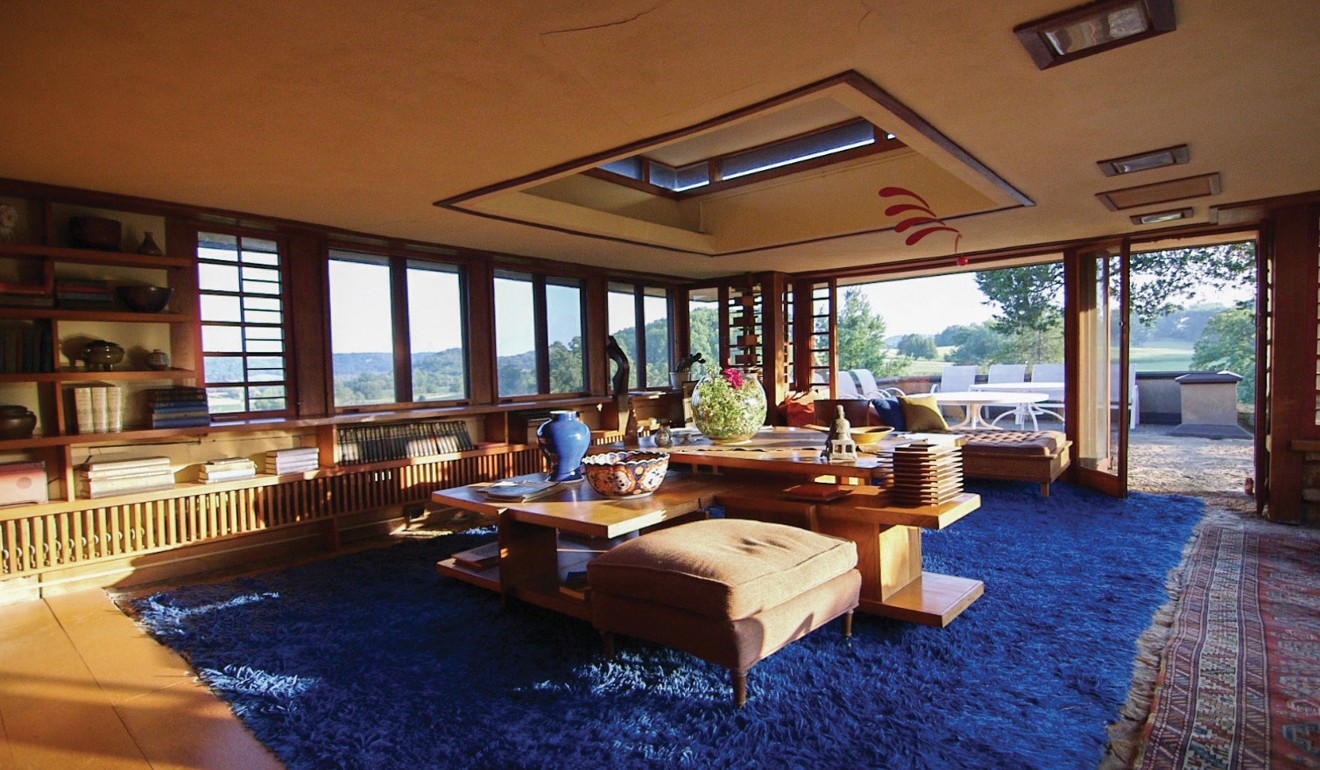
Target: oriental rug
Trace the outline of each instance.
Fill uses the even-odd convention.
[[[1320,537],[1297,529],[1251,520],[1216,522],[1206,521],[1189,555],[1182,592],[1163,657],[1152,711],[1147,725],[1143,752],[1136,766],[1142,770],[1229,770],[1255,768],[1320,768]]]
[[[289,768],[829,768],[1094,770],[1106,752],[1106,725],[1117,720],[1129,687],[1139,637],[1168,597],[1166,583],[1204,509],[1200,499],[1136,493],[1124,501],[1062,484],[1044,499],[1033,484],[977,484],[984,507],[946,530],[925,534],[926,569],[985,580],[986,594],[944,630],[859,615],[850,647],[834,623],[774,654],[751,670],[747,706],[733,708],[727,672],[681,652],[622,638],[617,659],[605,660],[590,624],[516,602],[504,609],[496,595],[436,574],[436,560],[492,538],[492,532],[446,535],[217,583],[194,585],[131,600],[131,609],[157,638],[179,652]]]

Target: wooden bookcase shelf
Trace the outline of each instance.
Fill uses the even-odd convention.
[[[0,247],[0,257],[9,258],[45,259],[55,262],[63,262],[83,264],[101,264],[126,267],[138,267],[163,269],[180,268],[188,268],[192,266],[192,260],[180,257],[145,255],[123,252],[103,251],[65,247],[30,244],[2,243]]]
[[[179,313],[150,313],[116,310],[94,310],[30,307],[0,307],[0,320],[53,320],[131,323],[188,323],[194,321],[191,315]]]
[[[193,370],[172,368],[164,370],[116,370],[100,372],[94,371],[65,369],[54,372],[0,373],[0,383],[50,382],[116,381],[185,380],[197,378],[197,373]]]

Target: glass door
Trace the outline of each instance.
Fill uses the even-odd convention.
[[[1075,323],[1070,324],[1069,347],[1078,354],[1069,358],[1069,390],[1076,394],[1067,408],[1076,415],[1068,423],[1076,459],[1074,477],[1077,482],[1117,496],[1125,496],[1127,492],[1127,450],[1132,374],[1127,356],[1128,336],[1128,251],[1126,243],[1115,242],[1084,247],[1072,252],[1069,259]]]

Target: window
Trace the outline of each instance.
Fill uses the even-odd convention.
[[[285,412],[289,410],[285,324],[280,244],[276,240],[224,233],[199,232],[197,253],[204,378],[210,411],[214,414],[235,414]]]
[[[580,280],[497,270],[494,277],[496,343],[498,394],[501,398],[585,392],[585,358],[583,354],[583,293]]]
[[[700,353],[706,363],[704,368],[708,371],[718,371],[721,362],[720,351],[720,311],[717,293],[713,289],[689,293],[689,348],[692,353]]]
[[[629,386],[636,388],[661,388],[669,386],[670,350],[671,332],[668,289],[621,283],[610,283],[608,293],[608,323],[610,332],[627,355],[631,363]]]
[[[462,274],[457,266],[401,257],[336,250],[330,250],[329,273],[332,364],[336,408],[399,403],[464,400],[468,395]],[[401,337],[406,337],[406,354],[401,353]],[[403,290],[397,290],[397,277],[401,277]]]

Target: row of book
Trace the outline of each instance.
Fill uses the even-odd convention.
[[[265,453],[264,473],[279,475],[317,470],[319,466],[319,450],[315,447],[302,447],[269,451]]]
[[[255,477],[257,473],[257,464],[247,457],[233,457],[212,460],[202,464],[197,479],[203,483],[214,483]]]
[[[29,373],[54,371],[55,359],[51,324],[38,322],[34,324],[23,323],[7,324],[0,328],[0,373]]]
[[[337,451],[339,464],[351,465],[444,454],[470,450],[475,448],[463,421],[430,421],[417,423],[378,425],[344,426],[338,429]]]
[[[106,433],[121,432],[123,428],[123,395],[120,387],[109,383],[100,382],[80,384],[72,388],[75,411],[76,428],[79,433]]]
[[[100,460],[86,463],[77,474],[85,497],[92,498],[172,488],[174,484],[174,475],[168,457],[147,457],[119,460]]]
[[[151,389],[146,392],[147,396],[148,414],[151,428],[193,427],[209,425],[211,421],[206,391],[202,388],[185,386]]]
[[[59,307],[71,309],[104,310],[113,309],[115,302],[115,295],[108,281],[88,279],[56,279],[54,286],[56,303]]]

